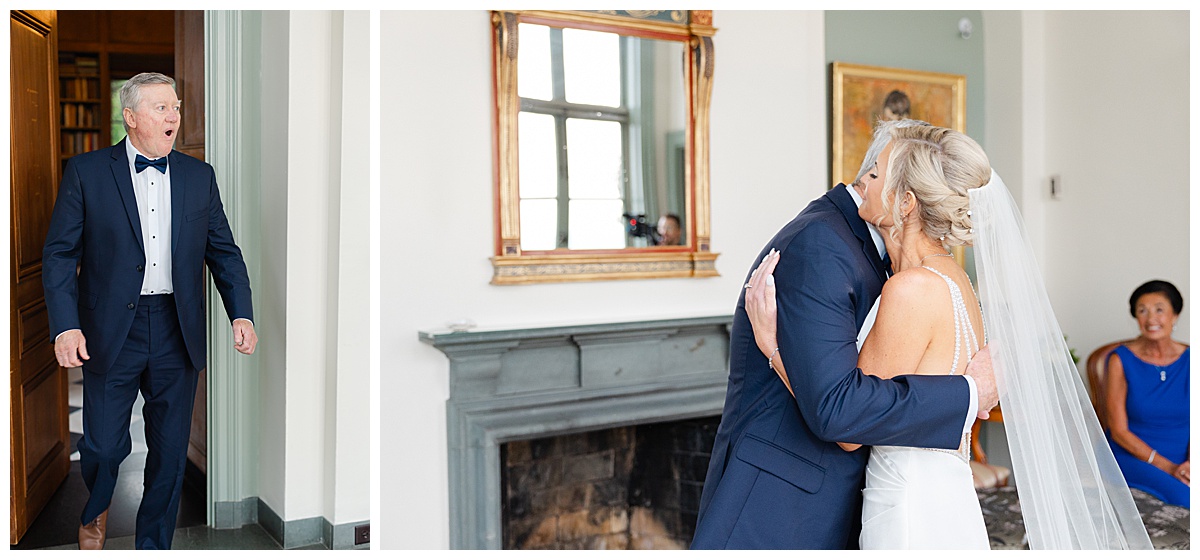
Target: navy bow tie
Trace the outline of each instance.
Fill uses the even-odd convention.
[[[135,156],[135,169],[137,173],[140,173],[148,167],[154,167],[158,169],[160,173],[166,173],[168,163],[166,156],[153,160],[151,160],[139,154]]]

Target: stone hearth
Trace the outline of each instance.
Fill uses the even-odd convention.
[[[449,357],[450,394],[447,405],[451,548],[458,549],[499,549],[504,547],[501,445],[513,442],[531,442],[565,435],[716,416],[721,413],[727,381],[729,316],[522,329],[461,332],[420,332],[419,339],[439,349]],[[633,510],[623,521],[632,524],[640,514]],[[506,449],[506,462],[519,446]]]

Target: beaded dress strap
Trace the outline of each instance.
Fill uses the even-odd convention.
[[[957,368],[960,358],[962,341],[966,338],[968,353],[973,356],[979,349],[974,330],[961,291],[956,283],[946,275],[928,265],[922,267],[938,275],[947,283],[952,298],[954,321],[955,319],[955,348],[954,361],[950,371],[952,375],[957,374]],[[929,450],[951,454],[968,463],[970,459],[970,430],[963,434],[958,450],[924,448]]]
[[[936,274],[947,283],[952,299],[955,328],[955,349],[954,360],[949,374],[956,374],[961,354],[961,342],[966,339],[968,354],[973,356],[979,349],[974,330],[967,311],[962,293],[957,284],[945,274],[929,266],[922,267]]]

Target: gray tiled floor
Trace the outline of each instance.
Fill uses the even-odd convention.
[[[177,530],[172,545],[172,550],[280,550],[281,546],[274,540],[259,525],[248,525],[241,528],[219,530],[204,526],[191,527]],[[134,546],[134,537],[128,536],[107,540],[105,550],[132,550]],[[65,550],[78,549],[77,544],[50,548],[49,550]],[[298,548],[300,549],[325,550],[324,545],[316,544]]]

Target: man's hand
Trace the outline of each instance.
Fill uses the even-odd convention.
[[[55,354],[58,362],[61,367],[78,367],[83,365],[83,360],[90,359],[86,346],[86,340],[80,329],[73,329],[64,332],[57,337],[54,344]]]
[[[986,345],[969,360],[965,374],[971,376],[975,382],[978,395],[978,418],[986,420],[990,415],[990,410],[999,404],[998,393],[994,377],[989,347]]]
[[[253,354],[258,340],[253,324],[248,319],[235,319],[232,323],[233,338],[235,343],[235,349],[241,353],[248,355]]]

